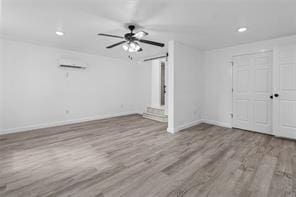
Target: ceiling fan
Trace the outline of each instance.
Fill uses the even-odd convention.
[[[165,45],[165,44],[148,40],[141,39],[143,38],[143,37],[148,35],[148,33],[143,31],[135,32],[134,34],[135,25],[129,25],[128,28],[130,31],[130,33],[127,33],[123,36],[112,35],[108,34],[101,33],[97,34],[100,36],[104,36],[117,38],[124,39],[124,40],[114,44],[106,47],[108,49],[115,47],[119,45],[123,45],[122,46],[125,51],[132,52],[139,52],[144,50],[140,47],[139,42],[156,46],[160,47],[164,47]]]

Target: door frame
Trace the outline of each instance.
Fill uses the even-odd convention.
[[[233,121],[234,109],[234,58],[238,56],[249,55],[264,53],[270,52],[272,53],[272,57],[271,76],[271,85],[272,95],[274,91],[274,79],[275,71],[274,73],[275,67],[275,58],[274,54],[275,52],[275,48],[271,48],[273,49],[261,50],[259,50],[251,51],[243,53],[239,53],[231,56],[230,66],[231,68],[231,111],[230,115],[231,119],[231,128],[235,128],[232,126],[234,125]],[[271,108],[271,134],[265,133],[262,134],[273,135],[274,135],[275,122],[274,121],[274,115],[273,110],[274,112],[274,105],[272,101]],[[257,131],[253,131],[251,132],[255,132]]]
[[[280,74],[276,72],[278,63],[278,56],[277,56],[279,52],[279,48],[278,46],[273,48],[273,55],[272,78],[273,79],[272,84],[272,88],[273,94],[279,91],[278,83],[279,82],[275,80],[279,78],[275,75],[278,74]],[[276,112],[276,104],[274,100],[273,101],[272,110],[273,114],[272,112],[272,133],[274,136],[278,136],[276,129],[277,129],[278,125],[277,119],[276,118],[276,114],[274,112]]]
[[[165,89],[164,98],[164,102],[165,104],[160,106],[164,107],[165,111],[165,114],[168,115],[168,62],[167,58],[164,58],[160,59],[160,69],[162,73],[161,64],[162,63],[164,63],[164,83]],[[161,77],[160,75],[160,79],[161,81]],[[161,85],[161,82],[160,83]],[[161,95],[160,96],[161,98]]]
[[[160,61],[160,106],[165,106],[166,104],[166,98],[165,100],[166,94],[166,84],[165,79],[166,81],[165,73],[166,75],[165,63],[166,65],[165,61]]]

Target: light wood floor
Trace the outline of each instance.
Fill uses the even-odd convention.
[[[138,115],[131,115],[122,117],[27,132],[0,136],[0,196],[79,196],[83,197],[94,196],[98,197],[117,196],[137,197],[150,196],[158,197],[167,196],[223,196],[227,197],[238,196],[276,197],[285,196],[296,197],[296,145],[294,141],[280,139],[270,136],[244,131],[202,124],[183,131],[174,135],[167,133],[165,124],[145,119]]]

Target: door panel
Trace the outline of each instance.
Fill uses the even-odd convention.
[[[249,100],[239,100],[238,98],[237,103],[237,115],[238,121],[242,121],[247,122],[249,121],[249,116],[248,112]]]
[[[254,83],[255,92],[258,93],[270,93],[270,79],[269,81],[270,72],[269,68],[262,68],[264,69],[259,69],[255,70],[255,79]]]
[[[275,78],[275,83],[274,92],[279,94],[279,97],[276,97],[274,101],[274,121],[275,121],[274,125],[275,135],[285,137],[292,138],[296,138],[296,46],[283,46],[275,49],[275,63],[274,68],[276,72],[274,76]]]
[[[280,104],[280,118],[281,126],[285,127],[296,128],[296,120],[295,122],[296,114],[296,101],[281,101]]]
[[[233,127],[249,130],[265,133],[271,133],[271,117],[272,109],[270,95],[272,95],[272,83],[271,79],[272,57],[272,52],[265,52],[267,53],[262,53],[238,56],[233,58],[234,62],[233,71],[233,89],[234,87],[233,96],[233,111],[234,115],[233,120]]]
[[[236,71],[237,75],[236,81],[237,85],[237,92],[240,93],[247,93],[249,90],[249,70],[243,69]]]
[[[250,125],[252,121],[250,118],[251,110],[249,106],[250,106],[250,93],[249,95],[250,87],[250,59],[247,57],[243,56],[239,56],[236,60],[236,64],[234,72],[234,90],[235,88],[234,94],[235,96],[234,101],[234,105],[233,105],[235,113],[234,112],[235,121],[233,126],[238,128],[249,129],[250,129]]]
[[[292,91],[296,89],[296,64],[282,64],[284,65],[280,65],[280,87],[281,91]]]
[[[264,100],[256,100],[254,103],[254,113],[255,117],[254,119],[256,124],[260,124],[267,125],[269,124],[269,116],[268,118],[269,110],[269,103]]]
[[[253,126],[253,130],[256,131],[266,133],[272,133],[272,100],[269,98],[272,94],[272,56],[272,52],[266,53],[259,53],[253,55],[254,61],[253,66],[254,80],[253,89],[254,87],[253,96],[254,101],[253,104],[254,109],[253,113],[254,119]]]

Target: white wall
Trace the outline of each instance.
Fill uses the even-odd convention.
[[[131,113],[142,112],[146,106],[150,104],[150,90],[151,70],[150,65],[134,63],[127,61],[57,49],[39,46],[18,42],[3,40],[2,46],[4,50],[1,54],[2,55],[3,77],[0,77],[4,84],[2,97],[4,106],[1,110],[4,114],[2,118],[2,133],[18,131],[39,127],[43,127],[85,120],[95,119]],[[61,58],[67,58],[87,62],[89,68],[85,70],[65,70],[58,68],[58,60]]]
[[[168,76],[169,80],[168,85],[168,93],[169,97],[168,106],[168,113],[169,117],[168,127],[168,131],[172,133],[176,132],[184,128],[189,127],[197,123],[201,120],[202,108],[202,53],[195,49],[175,41],[169,41],[169,55]]]
[[[232,122],[230,114],[232,111],[232,69],[231,65],[232,57],[236,55],[252,53],[263,51],[271,50],[275,47],[281,45],[296,43],[296,36],[290,36],[292,37],[287,37],[259,42],[231,47],[222,49],[207,51],[205,53],[204,66],[203,64],[204,82],[203,115],[203,119],[207,122],[223,126],[230,127]]]
[[[140,112],[138,113],[142,113],[147,110],[146,109],[151,103],[151,63],[148,62],[144,63],[132,64],[133,66],[138,68],[132,70],[136,73],[130,73],[136,76],[132,76],[135,77],[134,81],[136,88],[136,95],[132,97],[132,102],[134,103],[136,111]]]

